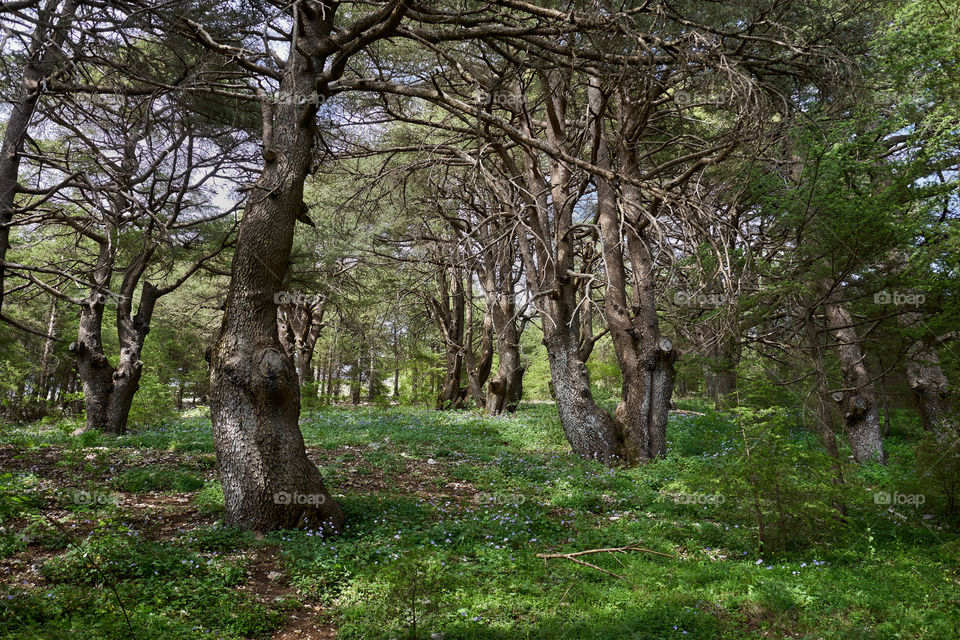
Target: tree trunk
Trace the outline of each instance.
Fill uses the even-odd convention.
[[[949,382],[941,367],[936,346],[922,339],[914,342],[907,353],[906,364],[907,380],[912,392],[915,405],[920,415],[923,428],[940,439],[953,435],[960,435],[960,415],[952,397]]]
[[[622,398],[615,411],[614,418],[623,444],[618,454],[628,465],[665,456],[667,419],[673,390],[675,353],[671,341],[660,336],[656,306],[655,277],[652,252],[639,221],[644,219],[639,213],[642,206],[640,195],[635,187],[621,184],[621,195],[607,179],[595,175],[597,190],[597,216],[599,221],[602,255],[607,282],[603,309],[622,376]],[[589,91],[591,110],[597,117],[594,146],[597,150],[598,166],[613,170],[600,117],[603,99],[597,88],[592,85]],[[621,156],[626,164],[625,171],[636,174],[635,168],[629,161],[630,149],[621,149]],[[627,257],[629,257],[633,276],[633,301],[628,295]]]
[[[94,285],[89,296],[81,302],[79,317],[77,340],[69,346],[69,350],[75,354],[77,372],[83,388],[84,403],[86,412],[86,430],[108,431],[110,398],[113,387],[113,376],[114,370],[105,355],[102,338],[102,323],[113,267],[114,253],[109,241],[106,237],[100,244],[97,260],[92,275]]]
[[[120,348],[118,365],[114,368],[105,356],[102,340],[102,325],[106,294],[94,292],[84,302],[81,308],[77,341],[69,346],[77,358],[77,370],[83,385],[87,417],[86,428],[119,435],[126,431],[130,411],[142,374],[143,363],[140,358],[160,291],[148,282],[144,282],[136,315],[132,315],[132,292],[141,272],[136,265],[127,269],[117,311],[117,332]],[[101,249],[98,281],[105,287],[107,274],[111,268],[109,245],[105,244]]]
[[[112,381],[113,369],[108,360],[103,354],[88,347],[84,342],[84,333],[82,328],[77,342],[71,345],[71,350],[77,355],[77,367],[82,386],[86,416],[86,430],[95,430],[110,432],[110,398],[112,394],[113,385]]]
[[[293,528],[314,528],[330,534],[342,530],[344,513],[328,492],[317,466],[309,460],[298,424],[300,405],[299,379],[292,359],[283,349],[278,334],[276,297],[287,273],[296,220],[303,206],[304,181],[311,166],[316,110],[316,70],[303,52],[311,52],[332,32],[332,10],[304,4],[299,15],[299,40],[292,46],[278,95],[286,97],[264,110],[264,168],[244,211],[234,254],[228,300],[211,362],[211,413],[219,475],[223,487],[226,521],[245,529],[260,531]]]
[[[444,341],[445,363],[444,377],[436,402],[436,409],[456,409],[463,408],[469,389],[461,386],[464,362],[465,310],[465,296],[462,276],[456,268],[450,268],[452,278],[447,278],[447,269],[443,268],[439,275],[439,299],[432,297],[427,300],[428,310],[441,332]]]
[[[850,314],[842,304],[828,299],[824,305],[829,327],[834,337],[842,374],[844,389],[835,396],[844,415],[844,426],[855,462],[862,463],[872,461],[885,463],[886,455],[883,446],[882,430],[873,383],[865,362],[865,356]]]
[[[724,335],[718,331],[714,330],[707,337],[708,349],[705,355],[708,361],[704,368],[704,386],[706,395],[713,400],[717,409],[721,408],[728,397],[735,393],[737,388],[737,377],[736,368],[740,359],[740,342],[735,337]]]
[[[280,294],[279,299],[285,302],[278,307],[278,328],[282,344],[289,355],[293,357],[300,387],[315,381],[312,363],[316,344],[323,326],[323,318],[325,310],[325,299],[319,296],[307,297],[300,294],[293,296]],[[294,297],[294,301],[286,301],[287,297]]]
[[[547,303],[550,321],[544,319],[544,343],[547,350],[556,401],[562,427],[574,453],[585,458],[594,459],[607,464],[622,460],[623,442],[618,428],[609,414],[596,405],[591,393],[589,375],[586,364],[579,359],[579,327],[562,321],[566,315],[558,305]]]
[[[53,335],[56,330],[59,319],[59,310],[57,305],[58,299],[54,296],[51,301],[47,325],[47,337],[44,342],[44,348],[41,356],[39,376],[39,382],[35,391],[38,399],[42,401],[47,400],[49,394],[50,384],[51,365],[55,343]]]
[[[489,320],[496,338],[496,347],[498,358],[497,376],[490,380],[485,400],[485,410],[492,415],[515,411],[522,396],[522,380],[525,369],[521,358],[520,337],[523,325],[518,317],[514,288],[521,274],[514,272],[517,259],[517,241],[514,233],[502,238],[505,231],[503,222],[497,223],[497,217],[492,216],[486,224],[485,235],[492,239],[502,237],[499,241],[491,241],[479,257],[477,264],[479,279],[484,293],[486,305],[485,323]]]
[[[339,333],[334,330],[333,339],[329,349],[327,378],[326,385],[326,393],[328,400],[332,403],[339,398],[340,392],[339,383],[340,365],[339,356],[337,349]]]
[[[489,377],[493,361],[494,325],[489,304],[485,300],[484,309],[484,314],[481,327],[481,341],[479,361],[474,354],[473,295],[469,295],[467,303],[467,314],[466,323],[468,330],[464,354],[470,393],[478,409],[483,409],[486,402],[483,388]]]
[[[359,405],[360,403],[362,390],[362,368],[361,361],[359,358],[353,365],[353,373],[351,385],[351,401],[353,405]]]
[[[375,351],[371,343],[368,359],[369,364],[368,377],[368,394],[367,392],[368,402],[372,403],[376,400],[379,383],[377,376]]]
[[[804,328],[809,350],[809,356],[814,368],[816,379],[816,392],[814,396],[817,403],[815,410],[815,415],[823,444],[831,459],[833,474],[832,482],[836,485],[844,484],[843,464],[840,456],[834,424],[834,410],[830,403],[827,372],[824,364],[819,333],[813,309],[804,320]],[[834,505],[841,515],[846,517],[847,511],[846,503],[842,500]]]
[[[17,192],[21,157],[29,126],[38,102],[57,61],[61,54],[61,46],[74,17],[78,2],[74,0],[67,0],[54,25],[52,14],[56,9],[59,0],[48,0],[39,12],[36,28],[27,49],[27,61],[23,71],[20,94],[11,105],[10,114],[0,147],[0,312],[4,301],[5,281],[5,270],[3,266],[10,243],[10,228],[15,212],[14,205]]]
[[[337,369],[340,367],[333,361],[333,356],[331,353],[331,360],[328,366],[327,382],[326,387],[326,395],[333,400],[335,393],[335,380],[337,376]]]
[[[486,411],[493,415],[515,411],[522,396],[522,382],[525,368],[522,362],[520,347],[520,334],[515,316],[516,306],[512,295],[495,295],[499,298],[492,301],[492,316],[497,342],[498,364],[497,374],[490,382],[486,400]]]
[[[816,392],[814,396],[818,402],[815,408],[815,414],[822,441],[826,450],[834,460],[839,461],[840,457],[834,425],[833,412],[829,403],[829,388],[827,375],[823,360],[819,334],[814,315],[810,313],[804,322],[810,360],[813,365],[816,382]]]
[[[523,394],[523,379],[525,368],[521,361],[519,349],[509,346],[498,348],[499,358],[497,376],[490,381],[486,402],[486,411],[492,415],[516,411]]]

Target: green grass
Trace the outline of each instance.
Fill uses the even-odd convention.
[[[194,474],[182,469],[169,469],[159,465],[151,465],[142,468],[136,467],[128,469],[121,473],[116,482],[116,486],[121,490],[136,493],[151,491],[168,491],[187,492],[199,490],[204,486],[204,482]]]
[[[123,513],[106,512],[101,524],[42,566],[50,582],[40,588],[0,587],[0,636],[56,638],[61,624],[76,638],[125,637],[121,598],[140,638],[261,637],[281,624],[291,602],[263,603],[234,588],[248,579],[244,559],[269,548],[299,599],[328,606],[342,640],[408,638],[411,601],[417,605],[419,638],[440,632],[447,639],[815,638],[947,638],[960,636],[960,545],[954,520],[940,512],[936,496],[914,469],[912,453],[917,433],[904,427],[890,441],[891,463],[886,467],[846,468],[846,518],[833,518],[823,505],[837,498],[813,470],[818,459],[816,442],[785,414],[776,449],[785,458],[745,464],[740,422],[726,414],[680,415],[671,418],[668,458],[636,469],[611,469],[571,456],[552,406],[536,404],[506,418],[405,408],[328,409],[303,416],[302,427],[308,447],[319,447],[325,478],[347,513],[348,527],[341,537],[324,540],[310,531],[275,532],[262,541],[230,528],[199,526],[164,540],[148,540],[123,524]],[[797,533],[785,544],[760,550],[749,485],[737,479],[765,469],[778,486],[795,488]],[[196,443],[181,452],[208,450],[198,417],[119,438],[96,440],[109,451],[133,447],[178,450],[171,443]],[[34,498],[0,502],[8,523],[37,509],[36,478],[14,473],[4,481],[9,493]],[[541,560],[536,554],[623,546],[631,543],[672,557],[648,553],[598,554],[582,558],[622,578],[562,559]],[[873,501],[874,491],[917,492],[931,490],[925,508],[902,506],[891,511]],[[219,514],[224,503],[219,483],[206,483],[192,501],[197,514]],[[18,443],[29,456],[47,435],[18,428]],[[157,489],[177,490],[174,467],[149,476],[166,478]],[[724,495],[724,502],[677,500],[677,496]],[[82,450],[80,444],[60,434],[53,445]],[[117,480],[123,487],[140,476],[128,474]],[[789,470],[796,459],[805,468]]]

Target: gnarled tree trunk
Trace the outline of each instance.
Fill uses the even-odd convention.
[[[544,343],[546,347],[555,397],[562,427],[573,451],[581,457],[593,459],[609,464],[624,461],[624,443],[621,432],[610,415],[596,404],[591,392],[589,374],[586,364],[579,357],[580,345],[578,325],[563,321],[571,316],[568,301],[544,303]]]
[[[464,342],[466,301],[462,275],[456,267],[449,267],[443,267],[438,275],[438,289],[439,299],[431,296],[426,300],[428,311],[441,332],[444,344],[445,362],[444,378],[436,403],[437,409],[458,409],[464,407],[470,388],[462,386],[465,350]]]
[[[736,369],[739,362],[741,345],[735,336],[724,335],[723,331],[712,330],[707,338],[708,348],[705,355],[708,361],[704,368],[704,385],[706,395],[713,400],[718,409],[722,406],[727,398],[736,392],[737,386],[737,376]]]
[[[834,338],[842,375],[844,389],[835,395],[844,417],[844,427],[855,461],[859,463],[874,461],[883,463],[887,460],[883,446],[883,432],[873,382],[866,365],[864,353],[850,314],[841,303],[828,298],[824,304],[828,326]],[[829,293],[829,285],[824,285],[824,291]]]
[[[226,521],[246,529],[261,531],[289,528],[314,528],[330,534],[342,530],[344,514],[327,490],[317,466],[309,460],[298,424],[300,405],[299,381],[292,358],[285,352],[278,336],[276,295],[284,282],[292,247],[295,223],[303,205],[304,182],[311,166],[315,131],[316,97],[318,76],[322,71],[308,55],[319,50],[332,32],[333,7],[313,2],[296,3],[298,40],[292,44],[280,84],[280,101],[264,105],[264,169],[245,208],[233,260],[229,296],[211,360],[211,412],[219,475],[223,486]]]
[[[314,370],[312,364],[316,344],[324,324],[325,300],[321,297],[302,300],[296,300],[281,304],[278,311],[279,334],[283,345],[288,354],[293,358],[300,386],[314,382]]]
[[[494,325],[496,333],[498,360],[497,375],[490,381],[486,401],[486,409],[488,413],[495,415],[505,412],[512,412],[516,410],[522,397],[522,383],[525,370],[520,351],[520,334],[515,318],[515,304],[502,300],[494,303]]]
[[[604,311],[622,376],[622,397],[614,415],[623,445],[620,455],[628,465],[665,456],[667,419],[673,390],[675,353],[670,340],[661,337],[656,307],[655,280],[653,257],[639,214],[642,204],[636,187],[621,184],[621,193],[605,178],[599,175],[594,178],[597,185],[597,212],[606,281]],[[600,116],[603,100],[598,89],[592,86],[589,91],[591,110],[596,117],[594,142],[600,168],[612,169],[612,164]],[[630,160],[631,150],[621,147],[620,154],[627,171],[635,175],[639,173]],[[633,277],[632,300],[628,294],[627,256],[630,261]]]
[[[82,302],[77,340],[69,346],[76,356],[78,373],[83,385],[86,414],[86,429],[94,429],[113,434],[121,434],[126,431],[133,400],[138,390],[143,368],[141,355],[157,300],[164,293],[149,282],[143,284],[137,314],[132,314],[132,294],[142,272],[137,264],[127,269],[117,306],[117,329],[120,351],[117,367],[112,366],[105,354],[102,339],[102,322],[106,301],[112,299],[111,295],[96,291]],[[100,259],[104,261],[111,251],[106,243],[101,250]],[[102,262],[107,271],[100,270],[101,276],[109,272],[110,262]],[[104,290],[109,280],[101,280]]]
[[[473,296],[468,294],[466,317],[467,332],[466,343],[464,347],[464,362],[466,369],[470,393],[478,409],[483,409],[486,402],[486,395],[483,389],[489,377],[492,368],[494,337],[493,339],[494,326],[491,309],[488,303],[484,305],[484,313],[481,325],[481,334],[479,360],[474,353],[474,338],[475,334]]]
[[[522,397],[522,383],[525,367],[522,359],[520,339],[524,323],[519,319],[514,288],[520,274],[515,274],[516,248],[515,239],[512,235],[503,239],[494,246],[487,247],[485,252],[478,261],[478,272],[486,301],[486,306],[496,340],[498,363],[496,376],[490,380],[485,400],[485,410],[492,415],[515,411]],[[487,223],[487,237],[495,237],[504,231],[491,223]]]
[[[938,341],[936,337],[926,336],[915,340],[908,350],[906,357],[906,375],[923,428],[940,439],[960,434],[960,414],[948,380],[941,367],[938,352]],[[909,328],[916,326],[921,321],[918,313],[905,313],[900,316],[901,324]]]
[[[522,175],[515,167],[513,173],[523,176],[526,187],[521,193],[527,213],[524,219],[529,232],[518,234],[518,243],[529,285],[542,320],[544,340],[551,372],[552,393],[555,398],[562,427],[574,454],[611,465],[624,460],[622,435],[612,417],[597,405],[592,395],[588,370],[582,355],[584,343],[592,344],[591,339],[583,340],[581,334],[581,313],[590,313],[578,305],[579,280],[573,276],[575,251],[572,234],[574,199],[570,197],[572,178],[570,169],[562,162],[551,160],[549,182],[542,173],[534,156],[529,152],[524,154]],[[563,146],[566,102],[559,95],[549,100],[552,115],[547,139],[558,147]]]
[[[42,93],[58,59],[62,57],[61,48],[74,17],[78,4],[77,0],[66,0],[54,23],[54,14],[59,0],[47,0],[39,11],[37,25],[31,39],[22,78],[20,94],[12,104],[0,148],[0,312],[3,304],[5,287],[5,270],[3,266],[10,243],[10,227],[15,213],[14,204],[17,192],[21,157],[29,126]]]

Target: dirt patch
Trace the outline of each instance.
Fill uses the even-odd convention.
[[[443,499],[459,504],[475,502],[480,492],[470,483],[465,481],[448,482],[450,468],[458,462],[428,458],[417,458],[400,453],[396,454],[396,462],[402,468],[388,471],[370,463],[362,454],[372,451],[390,451],[385,449],[372,449],[368,447],[351,447],[347,446],[329,450],[308,446],[308,455],[313,462],[324,467],[338,467],[336,483],[330,483],[337,493],[392,495],[414,496],[432,500]]]
[[[273,604],[284,599],[296,596],[296,591],[289,583],[288,578],[281,568],[279,562],[280,550],[277,546],[257,547],[252,553],[248,582],[238,589],[265,604]],[[330,621],[331,616],[328,610],[313,604],[308,604],[286,614],[284,626],[271,636],[275,640],[307,639],[312,640],[336,638],[336,628]]]
[[[307,609],[293,614],[288,617],[286,625],[272,635],[272,640],[330,640],[337,637],[336,629],[328,620],[329,616],[323,610],[317,611]]]
[[[91,448],[81,450],[58,447],[23,449],[8,445],[0,447],[0,468],[21,473],[32,473],[40,479],[38,489],[48,498],[40,511],[62,523],[73,540],[80,540],[91,532],[97,522],[96,511],[65,510],[60,493],[71,487],[101,487],[82,494],[106,496],[111,502],[109,509],[117,508],[115,517],[151,540],[169,541],[197,527],[213,525],[220,515],[201,513],[194,502],[195,492],[154,492],[132,493],[114,490],[112,480],[126,469],[151,465],[187,468],[211,480],[214,474],[206,454],[159,451],[110,450]],[[450,472],[458,463],[447,459],[420,458],[386,448],[342,447],[332,450],[310,447],[307,452],[314,462],[333,471],[333,487],[338,494],[416,496],[432,502],[447,501],[459,505],[471,505],[477,502],[479,491],[469,482],[451,479]],[[241,554],[248,560],[248,579],[238,590],[268,605],[296,599],[298,594],[281,567],[279,546],[253,546]],[[286,611],[283,626],[271,636],[273,640],[328,640],[337,637],[335,618],[331,609],[311,602]],[[28,587],[41,587],[46,583],[37,569],[49,558],[62,552],[48,550],[31,543],[24,551],[0,560],[0,584],[18,584]],[[368,458],[371,450],[393,454],[381,460]],[[7,522],[8,527],[16,529],[27,521]]]
[[[295,589],[289,585],[288,579],[280,567],[279,561],[280,549],[275,546],[257,548],[249,554],[250,562],[248,566],[249,581],[238,590],[249,594],[265,603],[272,602],[295,595]]]
[[[116,449],[97,447],[78,449],[50,446],[27,450],[13,445],[2,445],[0,449],[0,469],[10,472],[31,473],[41,479],[51,481],[64,487],[89,482],[104,483],[106,489],[109,482],[128,469],[157,465],[172,468],[185,468],[209,481],[214,478],[212,454],[184,453],[152,450]]]

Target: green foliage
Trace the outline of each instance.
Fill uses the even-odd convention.
[[[484,640],[519,637],[635,640],[639,628],[650,639],[802,636],[832,638],[954,637],[960,621],[950,602],[958,596],[949,568],[960,562],[958,536],[941,521],[923,519],[930,511],[873,504],[874,491],[911,490],[919,480],[914,457],[917,433],[895,416],[889,466],[843,470],[849,489],[833,487],[830,462],[793,414],[778,409],[729,414],[692,404],[703,412],[671,415],[668,433],[669,458],[633,469],[613,469],[571,456],[552,405],[526,405],[515,415],[492,418],[471,411],[443,412],[422,409],[328,408],[304,416],[302,427],[308,447],[323,458],[323,475],[347,514],[348,529],[336,538],[324,539],[312,531],[275,532],[263,543],[228,526],[199,526],[163,540],[115,526],[98,526],[64,551],[37,526],[11,551],[22,555],[41,547],[57,552],[42,568],[48,582],[32,589],[9,587],[0,592],[0,635],[57,638],[64,628],[83,640],[128,636],[113,586],[140,638],[256,637],[281,624],[290,599],[259,604],[236,588],[250,581],[243,558],[276,559],[297,595],[326,605],[342,640],[399,640],[412,634],[411,593],[417,593],[417,636]],[[137,447],[169,453],[171,439],[200,443],[210,427],[201,414],[118,438],[100,438],[102,460],[88,460],[91,450],[77,448],[77,437],[45,430],[62,451],[64,473],[85,473]],[[545,561],[534,554],[620,546],[632,543],[672,557],[643,553],[597,554],[585,559],[625,580],[561,559]],[[218,483],[208,483],[193,501],[211,512],[222,509],[222,492]],[[756,487],[771,540],[757,556],[758,526],[752,503]],[[787,495],[792,535],[781,545],[777,490]],[[40,476],[15,476],[16,493],[38,486]],[[24,447],[48,441],[20,427],[15,433]],[[675,499],[723,493],[722,505]],[[830,519],[840,498],[848,505],[844,523]],[[113,510],[97,512],[102,520],[136,522]],[[68,517],[76,524],[92,518],[88,511]],[[32,518],[33,505],[7,523]]]
[[[709,509],[718,516],[749,531],[756,551],[766,553],[803,549],[840,540],[845,531],[843,508],[856,492],[852,486],[838,482],[836,462],[825,453],[813,437],[797,429],[796,419],[781,409],[753,409],[739,408],[734,410],[735,419],[727,415],[710,412],[705,416],[687,420],[689,427],[678,434],[674,455],[703,457],[703,462],[684,465],[678,476],[663,489],[676,502]]]
[[[848,499],[843,486],[838,480],[834,461],[810,439],[804,440],[791,433],[791,427],[796,428],[796,422],[782,409],[753,410],[739,407],[735,412],[741,436],[740,447],[724,457],[720,487],[727,490],[733,499],[730,506],[737,518],[748,520],[755,529],[758,551],[766,552],[807,547],[816,542],[827,542],[835,540],[843,526],[841,508]]]
[[[960,523],[960,435],[953,433],[938,435],[926,433],[916,449],[915,461],[918,484],[929,504],[925,507],[932,510],[943,518],[955,524]]]
[[[528,326],[521,336],[521,342],[523,353],[527,355],[529,363],[523,378],[523,399],[529,401],[548,401],[552,399],[550,388],[551,382],[550,372],[546,349],[542,343],[543,335],[539,327],[535,326]]]
[[[224,508],[224,498],[222,486],[219,482],[205,483],[203,487],[194,498],[194,502],[202,513],[207,514],[214,514],[222,512]]]
[[[130,532],[117,533],[103,532],[98,535],[89,537],[69,550],[62,556],[54,557],[42,565],[41,572],[48,581],[60,583],[105,585],[124,579],[144,578],[163,575],[171,578],[191,575],[194,571],[204,571],[204,562],[195,553],[183,547],[166,545],[154,542],[141,540]]]
[[[30,474],[24,474],[16,475],[8,472],[0,474],[0,524],[34,510],[42,505],[43,501],[37,491],[37,476]]]
[[[434,559],[419,551],[414,551],[404,555],[383,570],[383,577],[386,583],[386,590],[382,599],[386,625],[400,628],[405,638],[412,640],[428,637],[437,615],[448,603],[450,587],[450,581],[446,578],[444,569]]]
[[[21,364],[19,367],[15,365],[13,359],[17,357],[16,354],[10,354],[11,360],[4,359],[0,361],[0,408],[8,412],[15,408],[16,394],[19,385],[24,379],[28,373],[27,368]],[[19,361],[24,362],[21,358]]]
[[[119,475],[116,481],[117,487],[122,490],[137,493],[151,491],[166,491],[170,490],[181,492],[195,491],[204,487],[204,482],[193,473],[180,469],[170,469],[156,465],[151,465],[144,467],[136,467],[128,469]]]
[[[326,400],[319,392],[323,385],[318,382],[311,382],[301,386],[301,411],[312,411],[320,409],[326,404]]]
[[[174,417],[176,413],[170,388],[151,372],[147,371],[141,377],[139,389],[134,398],[129,417],[129,424],[133,426],[154,425],[161,423]]]
[[[182,543],[192,549],[202,552],[219,551],[217,552],[233,551],[246,548],[255,543],[255,537],[250,532],[229,526],[214,526],[212,527],[200,527],[192,530],[182,538]]]
[[[31,637],[54,638],[65,630],[72,630],[72,636],[91,640],[107,637],[127,637],[135,629],[135,637],[148,639],[208,637],[213,632],[224,638],[243,638],[257,636],[275,629],[282,619],[283,602],[269,607],[248,598],[234,588],[246,581],[247,573],[243,566],[231,560],[205,557],[191,549],[200,539],[210,541],[206,533],[195,537],[187,536],[188,546],[147,541],[130,531],[97,529],[61,556],[53,558],[41,566],[41,572],[52,585],[41,599],[33,590],[13,589],[0,599],[0,632],[34,630]],[[226,547],[226,532],[220,532],[217,547]],[[240,538],[231,534],[235,542]]]

